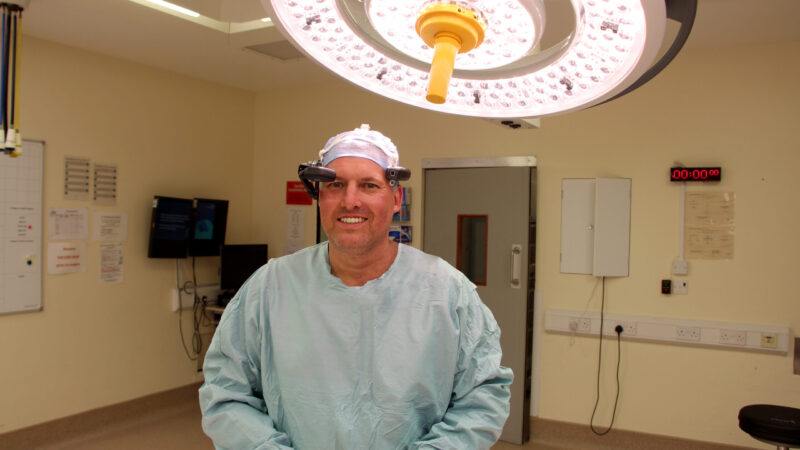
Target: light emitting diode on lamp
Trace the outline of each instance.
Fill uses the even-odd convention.
[[[426,44],[434,49],[434,54],[430,72],[430,80],[426,98],[429,102],[440,104],[445,103],[448,87],[455,63],[455,57],[457,53],[465,53],[479,46],[483,41],[485,35],[486,23],[478,12],[450,3],[437,3],[425,7],[420,13],[415,26],[417,32]]]

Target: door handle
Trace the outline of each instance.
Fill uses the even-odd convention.
[[[521,245],[517,244],[513,244],[511,248],[512,266],[512,275],[510,284],[512,288],[520,289],[521,285],[520,277],[522,260],[521,262],[522,249]]]

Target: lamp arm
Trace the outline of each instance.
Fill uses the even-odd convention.
[[[681,26],[673,42],[670,47],[659,60],[648,69],[643,75],[627,88],[615,96],[608,99],[594,106],[598,106],[616,99],[625,95],[636,89],[650,80],[665,68],[674,58],[682,48],[688,38],[694,23],[697,7],[697,0],[665,0],[667,9],[667,18],[680,22]]]

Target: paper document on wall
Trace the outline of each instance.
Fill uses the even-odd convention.
[[[120,243],[102,243],[100,246],[100,282],[109,284],[112,283],[121,283],[123,280],[123,245]]]
[[[86,158],[66,157],[64,165],[64,200],[88,200],[90,187],[90,160]]]
[[[286,241],[284,250],[284,254],[287,255],[296,252],[304,247],[305,217],[305,209],[301,207],[288,207],[287,210],[286,237]]]
[[[107,205],[116,205],[118,180],[117,175],[117,166],[108,164],[95,164],[94,169],[94,193],[93,197],[96,204]]]
[[[107,242],[123,242],[127,240],[127,213],[122,212],[120,213],[95,212],[93,215],[93,240]]]
[[[686,196],[685,235],[685,256],[689,259],[733,259],[734,255],[735,230],[734,213],[734,203],[735,195],[731,192],[688,192]]]
[[[84,239],[88,238],[88,210],[85,208],[69,209],[61,208],[51,208],[48,217],[49,240],[63,240]]]
[[[65,274],[81,272],[86,272],[86,260],[87,246],[86,242],[50,242],[48,245],[48,274]]]

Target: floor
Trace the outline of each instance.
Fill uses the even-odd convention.
[[[0,450],[34,449],[41,450],[139,450],[143,449],[154,450],[213,450],[213,444],[201,429],[201,417],[197,397],[197,385],[190,385],[185,387],[35,426],[0,436]],[[746,450],[753,447],[737,447],[615,430],[602,438],[592,435],[585,426],[537,419],[531,422],[532,440],[521,446],[502,442],[497,443],[491,450],[585,450]]]
[[[91,450],[138,450],[147,449],[151,450],[214,449],[213,444],[200,428],[201,416],[198,405],[194,402],[187,404],[179,404],[172,408],[160,410],[153,414],[111,425],[97,431],[71,437],[35,447],[42,450],[66,450],[70,449]]]
[[[200,428],[201,416],[198,405],[194,401],[189,403],[185,402],[169,408],[164,408],[153,414],[105,427],[101,430],[53,442],[36,445],[35,449],[46,450],[105,450],[109,449],[120,450],[139,450],[143,449],[154,450],[181,450],[185,449],[200,450],[206,449],[213,450],[213,444]],[[534,449],[534,444],[529,442],[525,447],[501,442],[494,446],[492,450],[507,450]],[[558,447],[535,445],[536,450],[569,450],[564,447]]]

